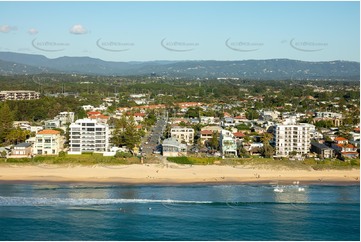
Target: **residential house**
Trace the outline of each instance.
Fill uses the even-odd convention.
[[[90,105],[84,105],[82,106],[83,110],[88,111],[89,110],[93,110],[94,108],[94,106]]]
[[[234,132],[233,135],[236,141],[243,141],[243,140],[246,135],[244,133],[237,131],[238,132]]]
[[[45,126],[44,124],[45,129],[53,129],[60,128],[61,124],[61,121],[59,120],[54,119],[52,120],[46,120],[45,122]]]
[[[220,125],[220,119],[217,117],[213,117],[201,116],[200,124],[201,122],[201,124],[210,125]]]
[[[133,114],[133,115],[135,122],[137,122],[139,124],[144,121],[146,117],[146,113],[138,112],[136,113]]]
[[[214,132],[215,131],[207,130],[202,130],[200,131],[200,135],[201,143],[204,144],[207,140],[211,140],[213,136]]]
[[[224,117],[222,123],[221,121],[221,126],[225,128],[226,127],[234,127],[236,125],[233,117]]]
[[[14,147],[11,152],[11,156],[8,158],[15,157],[28,157],[32,155],[32,148],[31,144],[27,143],[23,142],[25,143],[20,143],[14,146]]]
[[[217,133],[218,135],[219,136],[222,129],[220,126],[206,126],[202,128],[201,127],[200,135],[201,143],[204,144],[206,140],[210,140],[213,136],[213,133]]]
[[[349,142],[346,138],[342,137],[337,137],[334,139],[334,143],[331,144],[331,147],[335,150],[336,154],[346,158],[356,158],[360,155],[359,154],[357,151],[357,147]]]
[[[239,115],[234,117],[234,121],[236,125],[241,123],[248,122],[250,121],[246,118],[246,117],[245,113],[243,113]]]
[[[34,152],[32,153],[39,155],[58,155],[61,150],[62,150],[63,146],[63,141],[61,137],[60,132],[55,130],[44,130],[40,131],[36,134],[34,146],[33,150]]]
[[[279,115],[280,117],[280,112],[276,111],[262,111],[261,110],[259,119],[265,121],[269,121],[278,119]]]
[[[315,118],[337,118],[342,119],[342,114],[331,112],[315,112]]]
[[[333,158],[334,156],[334,150],[324,144],[313,141],[311,143],[311,152],[317,153],[319,157],[323,159],[328,158]]]
[[[51,129],[62,128],[65,132],[66,130],[66,124],[70,124],[70,123],[74,122],[74,112],[61,112],[51,120],[49,120],[45,121],[45,126],[44,124],[45,129]]]
[[[220,134],[220,142],[221,152],[222,156],[237,156],[237,145],[233,133],[227,130],[222,130]]]
[[[162,146],[162,152],[163,156],[169,157],[172,156],[185,156],[187,153],[187,148],[186,144],[183,144],[177,141],[177,139],[173,137],[171,137],[169,138],[164,140]]]
[[[97,111],[89,111],[91,112],[87,112],[87,115],[89,119],[96,120],[98,123],[107,124],[108,121],[110,117],[102,114],[101,112]]]
[[[74,121],[74,112],[61,112],[53,119],[61,121],[60,122],[61,126],[63,126],[68,123],[73,123]]]

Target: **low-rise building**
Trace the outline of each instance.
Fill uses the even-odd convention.
[[[206,126],[202,128],[201,127],[200,135],[201,143],[204,144],[206,140],[210,140],[213,136],[214,133],[218,134],[218,136],[219,136],[222,129],[220,126]]]
[[[342,114],[331,112],[315,112],[315,118],[337,118],[341,119],[342,118]]]
[[[324,144],[319,143],[314,141],[312,141],[311,144],[311,152],[317,153],[319,157],[323,159],[328,158],[333,158],[334,156],[334,150]]]
[[[187,147],[186,145],[179,142],[173,137],[163,140],[162,149],[163,156],[185,156],[187,153]]]
[[[45,129],[53,129],[60,128],[61,124],[60,120],[53,119],[51,120],[47,120],[43,123],[45,123],[44,127],[45,125]]]
[[[176,127],[171,128],[170,133],[172,138],[173,136],[177,141],[182,143],[183,142],[189,145],[192,145],[194,141],[194,130],[193,128],[174,126]]]
[[[32,148],[31,144],[27,143],[23,142],[25,143],[20,143],[14,146],[11,152],[11,157],[28,157],[32,155]]]
[[[343,157],[348,158],[356,158],[360,155],[359,154],[357,151],[357,147],[354,145],[349,143],[349,142],[346,138],[342,137],[337,137],[334,139],[334,143],[332,143],[331,147],[334,149],[337,154]]]
[[[60,121],[62,126],[68,123],[73,123],[74,121],[74,112],[67,112],[63,111],[65,112],[61,112],[53,119]]]
[[[200,122],[201,124],[210,125],[214,124],[215,125],[220,125],[220,119],[217,117],[213,117],[201,116],[200,119],[201,117]]]

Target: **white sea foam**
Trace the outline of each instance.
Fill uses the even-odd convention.
[[[100,199],[84,198],[80,199],[68,198],[38,198],[16,197],[6,197],[0,196],[0,206],[43,206],[66,205],[76,206],[81,205],[96,205],[119,204],[129,204],[131,203],[136,204],[159,203],[163,204],[167,203],[172,204],[209,204],[214,202],[208,201],[192,201],[182,200],[160,199]]]

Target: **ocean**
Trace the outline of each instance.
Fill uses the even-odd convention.
[[[159,241],[170,240],[236,240],[240,241],[255,240],[324,240],[360,241],[360,187],[356,185],[291,185],[282,187],[283,192],[274,192],[275,185],[248,184],[228,185],[117,185],[91,184],[49,184],[41,183],[17,184],[0,184],[0,240],[123,240],[132,241],[155,240]]]

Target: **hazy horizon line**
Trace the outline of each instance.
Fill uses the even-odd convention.
[[[117,61],[113,60],[106,60],[98,57],[86,56],[88,55],[80,56],[71,56],[67,55],[55,57],[49,57],[45,55],[37,53],[29,53],[10,51],[4,51],[0,50],[0,53],[12,53],[17,54],[28,55],[41,56],[51,60],[53,60],[61,58],[86,58],[97,59],[106,62],[117,62],[115,63],[123,62],[127,63],[134,62],[177,62],[198,61],[217,61],[222,62],[222,61],[226,62],[237,61],[257,61],[278,60],[287,60],[305,62],[334,62],[338,61],[343,62],[353,62],[360,63],[360,61],[350,60],[332,59],[334,60],[306,60],[294,59],[283,57],[278,57],[266,59],[265,58],[255,59],[257,58],[243,59],[183,59],[179,60],[165,59],[143,60],[130,60],[126,61],[122,60]]]

